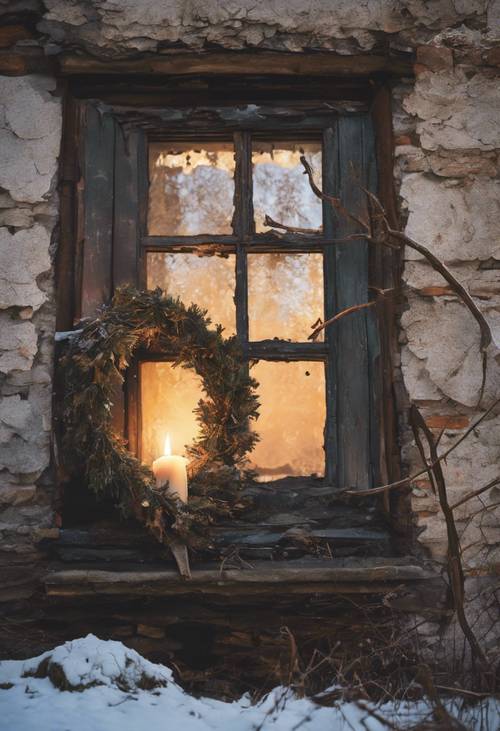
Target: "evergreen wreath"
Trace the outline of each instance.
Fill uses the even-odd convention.
[[[163,294],[161,290],[139,291],[131,287],[124,287],[117,290],[110,305],[103,308],[99,316],[73,335],[61,360],[65,397],[61,415],[63,427],[62,443],[64,463],[70,474],[82,474],[85,484],[99,497],[112,497],[124,515],[135,514],[164,544],[179,539],[193,547],[208,547],[210,542],[208,526],[221,518],[229,517],[246,506],[241,496],[246,474],[244,470],[246,456],[253,448],[259,436],[249,428],[249,421],[258,418],[257,382],[250,377],[237,337],[224,338],[222,326],[210,327],[210,320],[196,304],[187,307],[179,300]],[[112,408],[115,388],[124,381],[124,373],[139,346],[148,348],[152,346],[175,354],[174,365],[193,369],[202,379],[204,395],[195,411],[200,430],[199,436],[189,448],[189,503],[185,505],[164,491],[156,489],[155,479],[150,469],[129,452],[124,439],[113,431]]]

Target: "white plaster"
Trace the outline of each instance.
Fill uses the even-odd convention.
[[[479,330],[473,318],[463,305],[455,301],[429,300],[416,297],[410,297],[411,308],[402,315],[402,324],[408,339],[408,348],[421,361],[434,385],[440,389],[443,394],[466,406],[474,406],[478,400],[482,378],[482,366],[479,348]],[[408,385],[413,383],[411,379]]]
[[[409,212],[406,233],[428,248],[436,255],[446,261],[462,261],[500,257],[500,241],[498,237],[498,222],[500,218],[500,182],[489,178],[479,178],[454,185],[429,177],[422,173],[413,173],[404,176],[401,187],[401,194],[404,204]],[[421,255],[408,247],[405,252],[406,259],[420,259]]]
[[[480,73],[475,74],[471,79],[467,77],[464,70],[458,68],[452,71],[441,71],[436,73],[425,71],[419,75],[413,93],[402,103],[405,110],[417,116],[421,120],[417,126],[421,145],[424,149],[435,150],[441,147],[445,149],[475,149],[490,150],[500,147],[500,87],[496,78],[490,78]]]
[[[23,307],[29,307],[36,311],[46,299],[47,295],[38,288],[36,280],[39,275],[50,270],[51,264],[49,253],[50,238],[43,226],[37,225],[29,229],[19,231],[12,236],[6,228],[0,228],[0,309],[5,309],[12,306]]]
[[[31,322],[14,320],[5,314],[0,317],[0,372],[7,373],[14,370],[29,370],[32,366],[34,357],[37,351],[37,336],[35,328]]]
[[[59,99],[50,93],[55,87],[55,80],[48,77],[10,77],[0,76],[0,121],[0,152],[0,186],[8,191],[14,200],[34,203],[42,200],[50,190],[52,180],[57,170],[57,158],[59,153],[61,134],[61,104]]]

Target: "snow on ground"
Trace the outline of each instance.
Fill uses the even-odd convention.
[[[153,664],[119,642],[100,640],[91,634],[84,638],[74,640],[30,660],[0,662],[0,729],[11,731],[296,731],[347,731],[358,730],[385,731],[386,725],[371,717],[354,703],[341,703],[335,708],[320,707],[307,700],[295,698],[289,690],[277,688],[258,704],[253,704],[246,695],[238,701],[230,703],[207,698],[195,698],[184,692],[173,679],[172,672],[164,666]],[[463,709],[460,701],[449,701],[451,712],[461,711],[460,717],[466,727],[478,731],[495,731],[500,728],[500,706],[491,698],[479,707]],[[430,709],[424,701],[410,704],[387,705],[376,708],[378,715],[386,717],[404,729],[429,716]]]

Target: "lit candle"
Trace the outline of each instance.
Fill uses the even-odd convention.
[[[169,490],[177,494],[181,501],[186,503],[188,499],[187,469],[188,460],[184,457],[171,454],[171,446],[169,433],[165,437],[164,451],[164,455],[154,461],[152,467],[156,480],[157,487],[163,487],[168,479],[169,485]]]

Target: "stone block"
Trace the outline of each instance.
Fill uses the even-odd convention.
[[[433,385],[443,394],[466,406],[474,406],[478,400],[482,379],[482,365],[479,347],[480,337],[478,328],[473,318],[462,304],[454,301],[431,300],[410,296],[410,308],[402,315],[402,325],[408,340],[407,347],[421,363]],[[410,368],[403,367],[404,376],[409,378],[407,385],[411,397],[415,397],[417,386],[422,389],[423,378],[419,385],[415,362],[410,362]]]
[[[422,173],[414,173],[404,176],[401,188],[403,202],[409,213],[406,229],[407,234],[428,248],[437,256],[447,262],[454,261],[467,261],[500,257],[500,242],[497,235],[497,223],[500,218],[500,182],[486,178],[477,179],[453,186],[429,177]],[[421,255],[407,248],[405,255],[407,259],[422,259]]]
[[[0,76],[0,186],[9,192],[13,200],[33,203],[43,200],[49,191],[56,172],[61,138],[61,100],[50,93],[55,87],[55,79],[40,76],[12,77]]]
[[[0,402],[0,424],[13,434],[18,434],[23,435],[26,431],[33,417],[33,411],[30,403],[26,400],[22,400],[19,395],[4,397]]]
[[[481,422],[455,450],[450,454],[442,465],[448,489],[452,491],[461,488],[471,491],[479,488],[498,477],[498,465],[500,461],[500,416],[493,416]],[[449,433],[445,431],[440,444],[440,451],[446,451],[457,439],[457,432]],[[476,421],[479,415],[473,417],[472,422]]]
[[[26,371],[30,369],[33,363],[34,357],[37,351],[37,335],[34,325],[30,322],[12,319],[9,315],[0,313],[0,373],[7,373],[16,370]]]
[[[29,228],[33,223],[33,212],[28,208],[12,208],[8,209],[0,210],[0,226],[3,226],[17,228]]]
[[[432,383],[424,361],[416,356],[409,347],[403,347],[402,352],[402,362],[401,362],[405,385],[409,395],[413,401],[425,401],[432,400],[439,401],[442,395],[438,388]]]
[[[416,54],[417,63],[422,65],[433,71],[447,70],[453,67],[453,53],[451,49],[444,46],[427,45],[418,47]]]
[[[499,146],[500,130],[500,89],[497,79],[481,73],[474,74],[470,79],[464,68],[457,68],[453,71],[442,71],[435,73],[429,71],[419,74],[413,91],[403,103],[404,109],[419,118],[417,130],[422,148],[429,150],[441,148],[448,150],[493,150]]]
[[[46,299],[46,293],[41,291],[36,281],[41,274],[50,270],[51,264],[49,253],[50,237],[44,228],[38,224],[30,229],[19,231],[12,236],[6,228],[0,228],[0,309],[11,307],[30,307],[34,310],[38,309]]]
[[[498,172],[498,165],[497,158],[495,153],[486,153],[437,151],[426,155],[428,169],[436,175],[443,177],[460,177],[482,176],[495,177]]]
[[[0,506],[11,505],[16,506],[28,503],[34,500],[36,493],[36,485],[16,485],[11,483],[9,484],[5,484],[0,484]]]
[[[21,474],[29,475],[32,480],[38,479],[40,475],[49,465],[50,459],[49,440],[47,435],[43,435],[35,442],[28,442],[14,434],[7,444],[0,444],[0,469],[7,469],[13,474]]]

